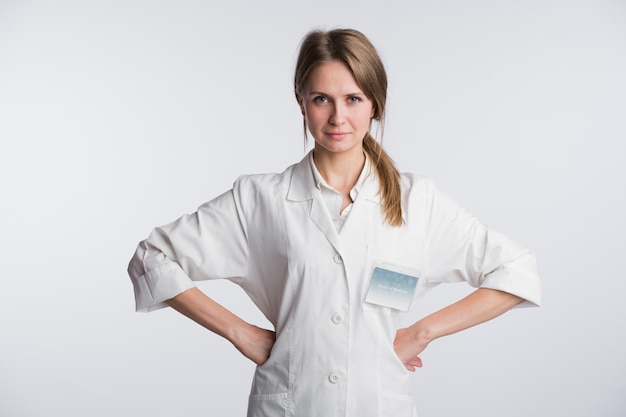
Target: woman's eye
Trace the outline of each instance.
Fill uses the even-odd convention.
[[[349,102],[353,103],[360,102],[361,100],[361,98],[359,97],[349,97]]]
[[[318,96],[314,98],[314,102],[319,103],[324,103],[328,101],[328,99],[326,97],[322,96]]]

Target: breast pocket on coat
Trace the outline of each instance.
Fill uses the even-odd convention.
[[[421,270],[417,251],[412,251],[407,245],[395,244],[384,245],[385,241],[366,246],[366,261],[361,298],[363,311],[368,312],[392,315],[402,315],[412,307],[417,297],[421,276]]]

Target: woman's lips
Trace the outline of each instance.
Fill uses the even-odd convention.
[[[348,132],[326,132],[327,135],[334,139],[342,139],[348,135]]]

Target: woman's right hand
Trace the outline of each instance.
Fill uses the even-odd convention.
[[[266,362],[269,357],[277,336],[274,331],[261,328],[251,324],[242,327],[241,331],[237,332],[236,340],[232,342],[238,350],[246,357],[253,361],[257,365],[261,365]]]

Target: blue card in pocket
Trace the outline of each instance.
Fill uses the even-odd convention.
[[[411,304],[419,278],[416,274],[402,272],[392,269],[385,265],[385,267],[381,266],[375,266],[373,271],[365,301],[369,303],[406,311],[408,310]]]

